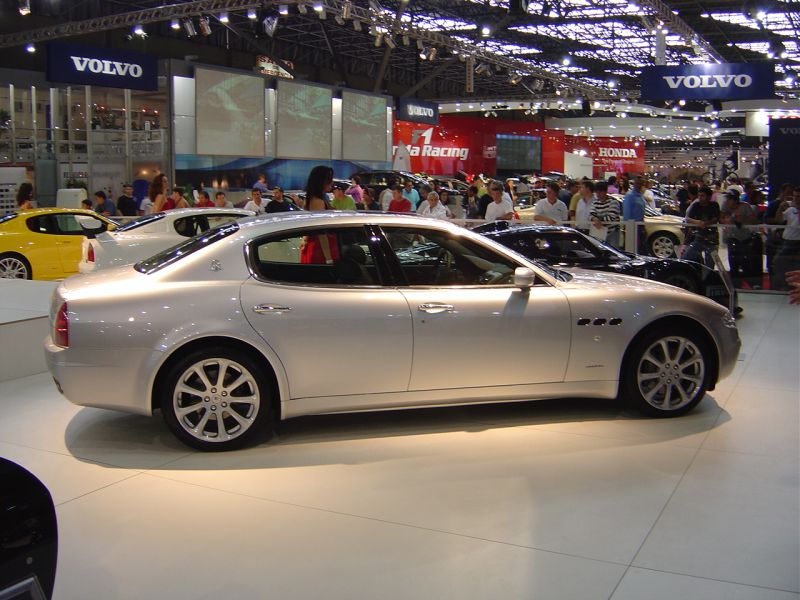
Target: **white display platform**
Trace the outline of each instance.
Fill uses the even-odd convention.
[[[49,324],[48,318],[51,295],[59,282],[0,279],[0,357],[0,381],[3,381],[47,371],[42,344],[48,332]]]

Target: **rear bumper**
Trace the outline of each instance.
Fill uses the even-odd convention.
[[[144,415],[151,415],[150,374],[146,366],[159,358],[160,353],[151,350],[135,348],[109,351],[104,349],[79,350],[72,348],[63,348],[54,344],[48,335],[44,345],[47,366],[54,379],[59,390],[70,402],[82,406],[102,408]]]

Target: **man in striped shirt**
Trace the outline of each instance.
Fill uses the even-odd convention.
[[[590,214],[592,225],[590,228],[590,235],[603,241],[615,247],[619,247],[619,238],[620,206],[617,200],[608,196],[608,184],[604,181],[600,181],[595,184],[595,198],[590,208]]]

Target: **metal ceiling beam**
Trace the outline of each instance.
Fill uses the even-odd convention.
[[[265,2],[257,0],[199,0],[191,2],[162,6],[78,21],[57,24],[52,26],[0,35],[0,48],[17,46],[61,38],[132,27],[138,24],[144,24],[196,16],[201,14],[260,8]]]
[[[385,49],[377,77],[376,76],[372,92],[377,92],[381,89],[386,73],[389,64],[389,60],[393,49],[387,45]],[[400,21],[406,7],[406,3],[401,3],[396,13],[393,25],[387,35],[393,35],[398,28],[401,21]]]
[[[459,59],[453,57],[443,62],[425,77],[417,82],[416,84],[404,92],[403,96],[411,96],[425,85],[443,72]]]
[[[684,36],[690,43],[694,42],[710,56],[718,62],[726,62],[716,49],[695,30],[691,27],[679,16],[673,13],[672,8],[661,0],[642,0],[641,4],[650,7],[655,13],[654,17],[660,20],[668,27],[670,31]]]

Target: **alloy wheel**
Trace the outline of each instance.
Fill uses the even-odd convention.
[[[29,273],[27,265],[19,258],[11,256],[6,256],[0,260],[0,278],[23,279],[28,279]]]
[[[641,357],[636,372],[638,389],[645,401],[654,408],[666,412],[678,410],[692,402],[702,390],[705,376],[705,361],[698,346],[688,338],[680,336],[668,336],[657,340],[648,347]]]

